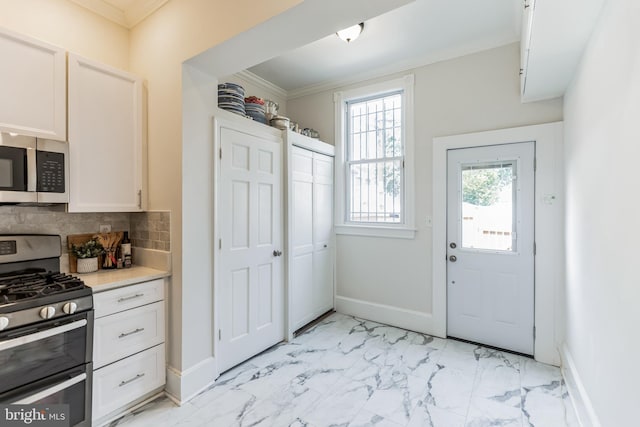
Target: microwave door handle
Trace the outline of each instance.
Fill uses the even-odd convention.
[[[37,163],[36,156],[37,150],[34,148],[27,148],[26,153],[27,151],[27,191],[31,192],[35,192],[37,189]]]
[[[3,351],[44,339],[60,334],[83,327],[88,324],[86,319],[82,319],[71,323],[45,330],[32,334],[0,342],[0,351]]]
[[[79,375],[63,382],[55,385],[49,388],[36,393],[13,403],[14,404],[32,404],[65,389],[66,389],[80,382],[84,381],[87,377],[86,372]]]

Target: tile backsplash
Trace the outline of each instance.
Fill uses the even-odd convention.
[[[131,222],[130,235],[132,246],[165,251],[170,251],[170,212],[162,211],[131,213]]]
[[[62,241],[62,252],[61,267],[62,271],[68,271],[67,236],[75,234],[98,233],[100,224],[111,225],[112,231],[129,231],[132,245],[145,248],[166,251],[170,251],[170,212],[162,211],[131,213],[67,213],[64,205],[40,206],[23,206],[8,205],[0,207],[0,234],[60,234]]]

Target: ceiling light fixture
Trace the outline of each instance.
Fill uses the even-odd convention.
[[[364,22],[359,24],[355,25],[345,29],[338,31],[336,34],[339,38],[348,43],[358,38],[363,30],[364,26]]]

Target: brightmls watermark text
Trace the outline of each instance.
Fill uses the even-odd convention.
[[[69,405],[65,404],[34,404],[22,405],[16,404],[14,405],[0,405],[0,425],[4,427],[30,426],[37,427],[69,427]]]

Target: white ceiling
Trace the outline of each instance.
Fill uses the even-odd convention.
[[[513,0],[417,0],[412,3],[366,21],[360,38],[348,44],[331,34],[317,41],[250,68],[250,72],[287,91],[290,98],[313,92],[321,88],[402,70],[514,42],[520,41],[522,10],[522,2]]]

